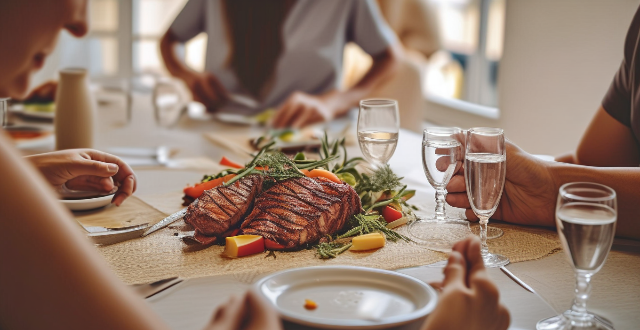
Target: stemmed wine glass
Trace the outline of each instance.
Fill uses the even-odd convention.
[[[387,163],[395,151],[397,144],[399,132],[399,118],[398,105],[396,100],[386,99],[368,99],[360,101],[360,106],[357,127],[357,133],[359,145],[365,159],[372,164],[376,168]]]
[[[423,167],[426,176],[430,184],[436,190],[435,195],[436,205],[433,217],[426,219],[419,219],[411,223],[409,227],[409,232],[416,242],[435,250],[450,250],[454,243],[462,239],[470,234],[466,221],[449,217],[446,214],[445,207],[446,187],[452,177],[461,168],[464,155],[464,140],[463,129],[452,127],[430,127],[423,131],[422,153]]]
[[[541,330],[580,329],[602,329],[613,330],[612,323],[604,318],[587,311],[586,305],[591,289],[590,281],[592,276],[601,269],[611,248],[615,232],[617,213],[616,191],[598,183],[578,183],[567,183],[560,188],[556,207],[556,222],[557,230],[565,252],[575,272],[576,278],[575,298],[571,308],[560,315],[542,320],[537,323],[537,329]]]
[[[489,253],[487,243],[487,226],[489,218],[495,213],[500,200],[504,186],[506,171],[506,155],[504,134],[502,129],[496,128],[472,128],[467,132],[466,141],[466,149],[464,171],[468,197],[473,211],[479,219],[481,246],[481,253],[486,267],[500,267],[509,263],[508,258],[502,255]]]

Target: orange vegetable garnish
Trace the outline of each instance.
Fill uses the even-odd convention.
[[[336,183],[337,183],[341,184],[342,182],[335,174],[327,170],[323,169],[313,169],[306,175],[309,177],[323,177]]]
[[[186,195],[195,199],[200,197],[204,191],[214,188],[230,180],[237,175],[235,174],[230,174],[223,177],[206,182],[197,184],[194,186],[186,187],[183,191]]]
[[[231,161],[225,157],[223,156],[220,162],[220,164],[224,166],[228,166],[232,168],[241,169],[245,167],[241,165]]]
[[[304,308],[308,310],[314,310],[318,307],[316,303],[316,302],[313,301],[308,299],[305,299],[305,301]]]

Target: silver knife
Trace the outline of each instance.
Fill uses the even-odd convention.
[[[535,291],[528,285],[508,270],[506,267],[503,266],[499,269],[515,282],[526,290],[530,292],[535,294]]]
[[[165,218],[159,222],[155,224],[145,231],[142,235],[142,237],[144,237],[160,229],[164,228],[174,222],[181,219],[185,216],[187,212],[187,208],[183,208],[183,209]]]

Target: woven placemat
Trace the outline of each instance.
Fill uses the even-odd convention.
[[[233,275],[241,281],[249,283],[262,275],[285,269],[309,266],[330,265],[346,265],[363,266],[384,269],[397,269],[429,264],[446,259],[447,253],[432,251],[413,243],[399,242],[389,242],[386,247],[372,252],[345,252],[337,258],[329,260],[318,259],[314,250],[306,250],[295,252],[276,252],[270,256],[266,253],[235,259],[226,258],[222,254],[224,248],[220,246],[212,246],[204,248],[198,245],[187,245],[175,235],[182,230],[183,221],[175,224],[146,237],[97,248],[120,278],[127,284],[144,283],[175,276],[186,278],[193,278],[216,275]],[[501,224],[492,224],[504,230],[504,236],[489,241],[490,251],[503,254],[510,258],[511,262],[517,262],[541,258],[560,250],[560,243],[555,233],[550,230]],[[165,214],[137,198],[133,197],[119,208],[111,207],[101,212],[80,215],[78,219],[86,226],[97,225],[105,225],[116,226],[159,221]],[[179,208],[179,204],[164,209]]]

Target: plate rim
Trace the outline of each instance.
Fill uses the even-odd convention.
[[[270,274],[257,281],[253,286],[254,290],[274,308],[275,308],[284,320],[290,321],[298,324],[320,328],[331,329],[341,328],[348,329],[374,329],[392,327],[406,324],[424,317],[430,314],[436,307],[438,300],[438,295],[435,289],[429,284],[414,277],[394,271],[368,267],[345,265],[336,265],[326,266],[320,265],[287,269]],[[300,318],[296,314],[282,309],[265,295],[261,289],[264,284],[269,280],[277,276],[288,273],[294,273],[303,270],[311,270],[314,269],[323,269],[351,270],[376,273],[390,276],[401,277],[412,282],[425,289],[425,291],[431,298],[426,305],[412,312],[405,315],[403,319],[390,322],[382,322],[369,324],[347,325],[336,322],[327,322],[319,323]]]
[[[78,206],[85,205],[91,203],[96,203],[111,200],[116,193],[111,194],[102,196],[83,199],[74,199],[72,200],[58,199],[61,203],[71,210],[73,211],[78,210],[87,210],[96,209],[105,206],[109,204],[108,202],[103,205],[97,206],[93,208],[85,209],[87,208],[79,208],[75,209],[74,206]]]

